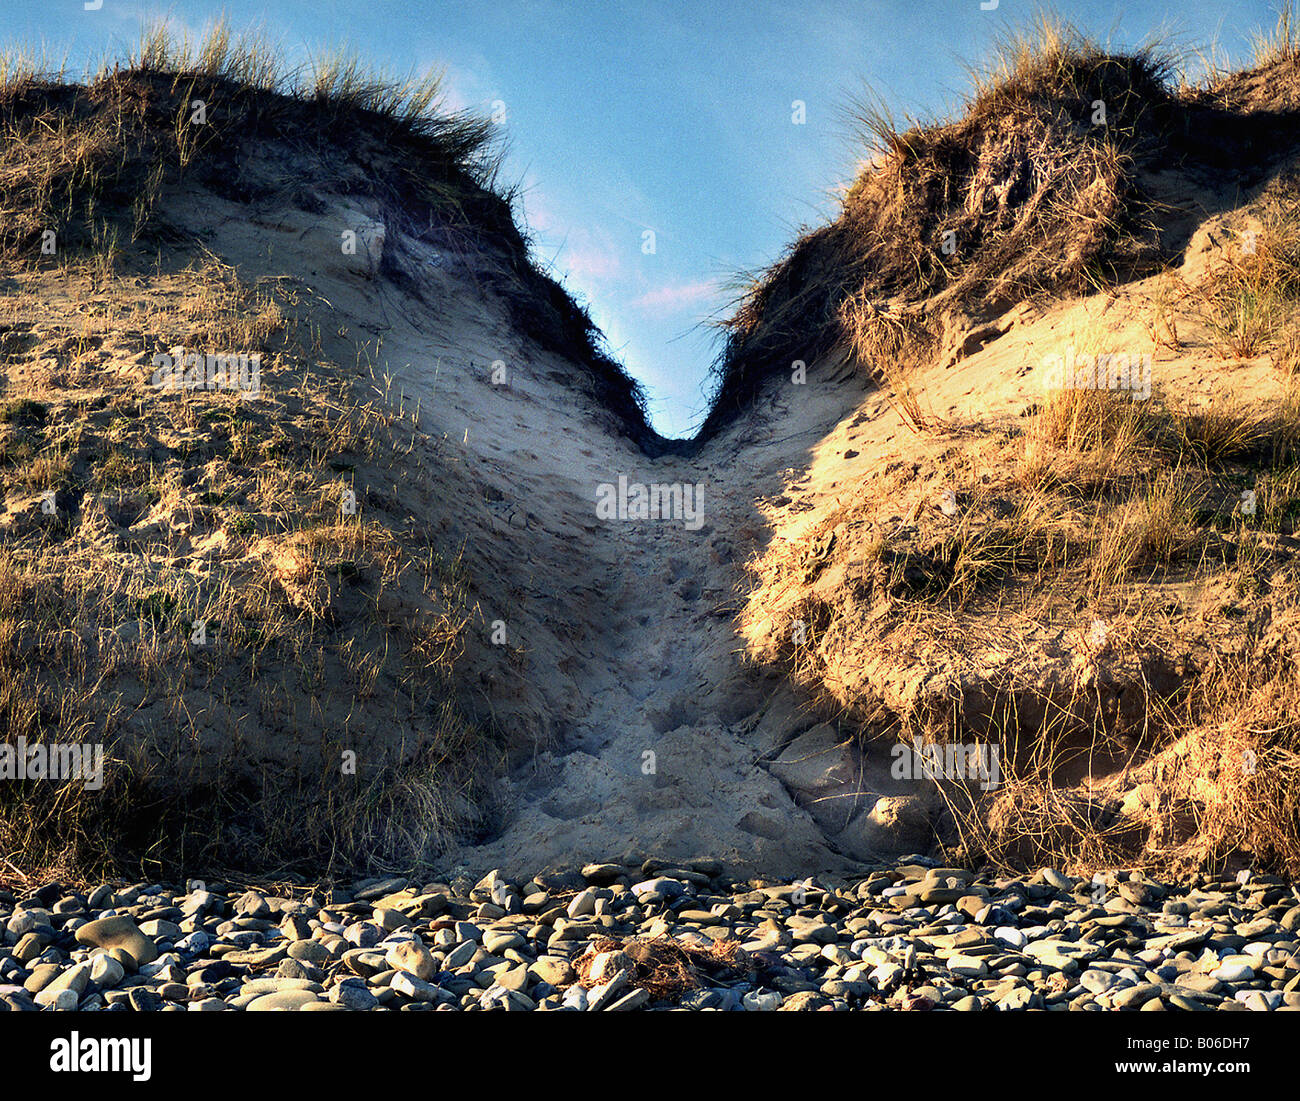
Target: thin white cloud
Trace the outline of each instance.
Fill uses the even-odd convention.
[[[661,316],[677,312],[689,308],[697,308],[715,298],[721,288],[717,280],[700,281],[669,284],[651,289],[629,300],[629,306]]]
[[[612,236],[600,227],[588,229],[580,226],[570,230],[556,259],[556,264],[580,285],[617,279],[623,275],[623,264],[619,250]]]
[[[472,68],[434,60],[422,61],[417,67],[420,72],[437,71],[442,73],[443,104],[451,111],[467,111],[483,113],[489,110],[492,103],[499,99],[503,99],[492,76],[486,59],[479,56],[474,58]]]

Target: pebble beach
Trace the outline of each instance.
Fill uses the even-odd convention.
[[[153,1012],[371,1011],[376,1012],[549,1011],[1085,1011],[1263,1012],[1300,1010],[1300,891],[1280,878],[1248,872],[1171,884],[1128,871],[1076,878],[1049,868],[1020,879],[939,866],[910,856],[854,880],[734,881],[709,860],[678,867],[600,863],[517,882],[494,871],[476,881],[461,875],[425,882],[395,877],[324,887],[103,884],[85,894],[54,882],[32,893],[0,891],[0,1008],[12,1011]]]

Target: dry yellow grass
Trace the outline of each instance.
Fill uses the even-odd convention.
[[[491,741],[462,717],[454,700],[465,631],[474,613],[454,549],[439,548],[401,515],[367,503],[367,484],[417,485],[432,473],[411,452],[420,434],[411,417],[375,399],[375,384],[319,358],[310,311],[293,293],[243,285],[229,266],[212,262],[154,276],[149,290],[78,320],[74,336],[61,337],[96,274],[90,261],[52,272],[15,273],[3,303],[8,331],[38,363],[45,341],[68,348],[0,404],[0,461],[4,466],[7,512],[0,516],[0,727],[35,742],[82,740],[106,745],[107,773],[102,792],[32,782],[3,785],[0,846],[28,866],[105,870],[117,859],[157,869],[198,861],[266,868],[306,861],[337,868],[423,859],[466,821]],[[147,368],[106,372],[104,366],[138,359],[145,331],[164,345],[258,349],[264,356],[261,396],[250,402],[234,391],[149,392]],[[91,352],[98,396],[88,408],[64,389]],[[57,489],[55,513],[42,514],[40,492]],[[355,777],[340,767],[346,751],[358,754]],[[342,508],[345,490],[356,492],[355,510]]]
[[[1297,592],[1291,544],[1300,516],[1296,386],[1283,386],[1278,394],[1244,399],[1223,388],[1200,401],[1087,389],[1055,389],[1014,431],[961,437],[941,458],[885,491],[871,474],[797,544],[776,539],[753,565],[754,584],[741,623],[756,660],[778,663],[827,710],[874,739],[893,731],[917,731],[939,740],[994,736],[1003,747],[1007,780],[996,796],[944,787],[958,855],[1010,868],[1056,861],[1078,868],[1123,864],[1170,870],[1186,862],[1218,864],[1245,851],[1268,852],[1276,867],[1300,868],[1300,825],[1290,817],[1289,764],[1268,778],[1273,805],[1231,815],[1187,779],[1154,785],[1164,801],[1148,816],[1120,812],[1124,765],[1156,760],[1189,737],[1220,753],[1232,752],[1212,729],[1209,698],[1226,690],[1221,667],[1205,663],[1205,648],[1221,645],[1286,646],[1281,636],[1255,642],[1241,638],[1233,618],[1255,614],[1261,600],[1281,615]],[[980,665],[987,641],[995,654],[1016,648],[1014,623],[1076,635],[1083,620],[1083,636],[1066,644],[1064,670]],[[909,678],[950,678],[950,700],[936,711],[925,693],[898,693]],[[935,486],[951,487],[950,509],[936,508]],[[805,628],[802,645],[785,642],[796,620]],[[903,523],[881,524],[881,509],[902,512]],[[1284,738],[1277,761],[1300,748]],[[1103,624],[1095,642],[1085,627],[1089,620]],[[1076,345],[1090,348],[1089,333],[1074,334]],[[1079,778],[1097,776],[1095,790]]]
[[[1060,340],[1086,359],[1143,330],[1154,358],[1180,361],[1146,393],[1123,393],[1076,381],[1044,394],[1015,427],[986,425],[942,455],[903,463],[899,480],[864,472],[798,540],[774,539],[751,565],[752,587],[740,623],[754,661],[776,665],[868,744],[904,732],[957,741],[987,734],[1003,747],[1006,782],[994,797],[944,788],[959,855],[1012,867],[1048,863],[1178,869],[1248,857],[1293,874],[1300,868],[1294,629],[1300,501],[1300,387],[1294,385],[1300,321],[1300,182],[1278,156],[1295,145],[1289,120],[1300,105],[1300,36],[1288,2],[1273,33],[1259,36],[1253,67],[1233,72],[1210,65],[1198,81],[1176,73],[1171,55],[1155,43],[1119,57],[1050,18],[1002,42],[957,121],[897,123],[888,109],[865,103],[859,122],[872,156],[834,223],[806,233],[772,269],[748,284],[717,366],[720,427],[789,359],[849,354],[879,379],[907,424],[925,428],[927,396],[915,379],[941,376],[933,328],[951,307],[960,316],[998,316],[1023,297],[1097,292],[1083,328]],[[1226,146],[1238,168],[1257,140],[1265,188],[1208,235],[1206,256],[1150,247],[1169,211],[1136,201],[1133,173],[1168,169],[1167,144],[1212,175]],[[1268,355],[1282,387],[1242,387],[1232,373]],[[1110,118],[1101,128],[1078,107],[1101,100]],[[1262,767],[1246,774],[1237,766],[1248,748]],[[1053,129],[1051,118],[1076,126],[1067,136]]]

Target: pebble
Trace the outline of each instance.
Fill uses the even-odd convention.
[[[568,905],[566,912],[571,919],[595,913],[599,888],[590,887],[576,895]]]
[[[78,993],[74,990],[66,988],[55,990],[50,987],[46,987],[35,995],[36,1004],[46,1009],[57,1011],[72,1011],[78,1008],[80,1000]]]
[[[470,962],[479,950],[480,946],[475,941],[465,941],[446,956],[445,965],[449,969],[457,969],[466,965]]]
[[[1212,977],[1220,982],[1228,983],[1247,982],[1253,979],[1255,975],[1254,968],[1247,962],[1240,961],[1223,964],[1212,973]]]
[[[331,989],[329,996],[330,1001],[352,1011],[366,1011],[376,1008],[379,1003],[375,995],[363,982],[353,979],[346,979]]]
[[[388,951],[385,958],[390,967],[396,970],[408,972],[425,981],[431,979],[437,969],[434,960],[428,949],[416,941],[408,941],[394,945]]]
[[[1019,929],[1010,927],[999,927],[994,932],[994,936],[999,940],[1009,945],[1013,948],[1023,948],[1027,942],[1027,938],[1024,932]]]
[[[383,939],[384,929],[375,923],[363,921],[354,923],[343,930],[343,937],[352,945],[362,948],[373,948]]]
[[[780,1008],[783,999],[781,994],[777,992],[755,992],[746,993],[742,998],[742,1003],[745,1009],[750,1011],[765,1012],[774,1011]]]
[[[587,1011],[589,1001],[587,989],[575,984],[565,991],[562,1001],[563,1006],[568,1009],[578,1011]]]
[[[606,1008],[606,1012],[617,1012],[637,1009],[649,1001],[649,992],[644,988],[636,988]]]
[[[436,1000],[438,995],[437,987],[405,971],[398,971],[393,976],[387,986],[395,992],[419,1002],[431,1002]]]
[[[90,978],[100,989],[115,987],[125,978],[125,969],[117,959],[104,953],[95,956],[91,963]]]
[[[328,948],[322,941],[314,940],[305,940],[292,943],[287,950],[287,955],[292,958],[316,967],[324,967],[332,958]]]
[[[120,948],[129,953],[138,967],[150,964],[158,958],[159,953],[156,945],[136,924],[133,919],[125,915],[115,916],[91,921],[76,930],[75,937],[79,944],[107,949]]]
[[[493,955],[502,955],[506,950],[526,947],[526,941],[521,934],[511,931],[499,931],[490,929],[483,934],[483,949]]]
[[[317,994],[313,991],[297,989],[284,989],[260,995],[247,1004],[245,1008],[249,1012],[278,1011],[295,1011],[320,1000]]]
[[[615,997],[621,993],[628,985],[630,977],[630,970],[623,970],[614,975],[610,980],[591,989],[588,995],[587,1011],[597,1011],[603,1009],[614,1001]]]
[[[155,1012],[162,1009],[162,999],[156,992],[142,987],[134,987],[128,993],[127,1000],[131,1009],[137,1012]]]
[[[555,987],[564,987],[576,981],[577,974],[571,963],[562,957],[542,956],[528,967],[529,972],[539,981]]]
[[[213,936],[202,930],[196,930],[175,941],[174,946],[176,950],[187,954],[202,955],[213,945]]]

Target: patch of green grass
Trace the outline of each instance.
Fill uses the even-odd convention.
[[[128,607],[137,617],[161,624],[172,621],[179,611],[180,605],[176,597],[164,590],[158,589],[148,593],[141,597],[129,598]]]
[[[24,468],[34,460],[41,450],[39,444],[28,436],[17,436],[8,440],[0,441],[0,466]]]
[[[359,579],[361,575],[359,568],[355,561],[340,561],[326,566],[326,571],[337,575],[340,579],[350,581]]]
[[[0,404],[0,423],[11,423],[23,421],[39,424],[45,424],[48,413],[48,408],[44,403],[31,399],[16,399]]]

